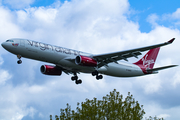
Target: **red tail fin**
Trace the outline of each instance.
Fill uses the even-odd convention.
[[[149,52],[145,54],[144,57],[137,62],[133,64],[139,65],[138,66],[142,69],[142,68],[145,69],[153,69],[153,67],[155,63],[157,57],[160,47],[156,48],[155,48],[148,51]]]

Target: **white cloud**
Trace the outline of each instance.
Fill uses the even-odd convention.
[[[156,117],[161,118],[163,118],[165,119],[171,116],[168,114],[161,114]]]
[[[156,15],[156,14],[152,14],[148,16],[147,21],[151,24],[153,28],[157,27],[158,23],[157,24],[157,20],[159,20],[159,16]]]
[[[37,10],[36,11],[34,14],[37,19],[39,19],[39,21],[44,21],[46,23],[53,22],[56,16],[57,12],[57,10],[55,9],[49,8],[51,9],[46,9],[42,7]]]
[[[139,84],[141,85],[144,90],[145,93],[148,94],[156,93],[162,88],[161,84],[161,80],[157,77],[159,76],[154,75],[150,75],[148,76],[144,76],[138,79]]]
[[[48,9],[44,7],[40,7],[36,8],[30,8],[23,10],[21,10],[17,11],[17,15],[18,23],[22,25],[22,26],[27,25],[26,23],[31,21],[28,20],[32,20],[35,19],[33,20],[37,22],[37,23],[46,24],[54,22],[57,12],[57,9],[53,8],[48,8]],[[34,24],[36,24],[35,22]]]
[[[34,116],[37,111],[37,110],[32,107],[30,107],[27,111],[27,112],[31,118],[34,118]]]
[[[180,9],[179,7],[176,11],[171,14],[165,14],[164,17],[166,17],[166,18],[166,19],[180,19]],[[170,17],[168,18],[167,17]]]
[[[9,71],[1,70],[0,71],[0,85],[1,85],[5,84],[7,80],[11,78],[11,75],[7,72]]]
[[[34,8],[30,7],[24,10],[10,11],[8,8],[0,7],[0,27],[4,29],[0,29],[0,41],[2,42],[9,38],[19,37],[31,39],[61,46],[93,53],[103,53],[124,50],[164,42],[176,36],[176,39],[173,44],[162,48],[158,57],[156,66],[160,66],[168,64],[179,64],[180,59],[178,55],[180,34],[179,30],[165,27],[158,25],[157,19],[158,21],[162,17],[155,14],[148,16],[148,21],[152,24],[153,28],[149,33],[142,33],[139,29],[139,24],[127,19],[126,14],[129,13],[129,4],[127,0],[115,0],[111,1],[107,0],[94,0],[84,1],[74,0],[70,2],[67,1],[63,4],[51,7],[38,7]],[[149,101],[152,101],[156,104],[150,109],[146,109],[146,113],[149,115],[160,115],[169,119],[171,119],[173,115],[178,115],[171,112],[175,110],[180,110],[180,108],[172,109],[173,107],[171,98],[167,98],[167,106],[171,106],[165,110],[163,108],[162,98],[157,97],[163,95],[173,95],[172,97],[176,99],[180,99],[180,96],[175,96],[169,92],[167,93],[168,90],[173,91],[179,91],[179,68],[175,68],[170,70],[160,71],[160,74],[146,76],[135,78],[117,78],[105,76],[103,80],[97,81],[91,75],[81,74],[79,76],[83,81],[82,85],[77,85],[69,79],[72,77],[65,74],[59,77],[43,76],[39,71],[40,64],[45,64],[22,58],[24,64],[20,65],[16,65],[16,57],[4,50],[0,52],[4,62],[1,64],[7,67],[9,71],[2,70],[0,93],[2,99],[0,99],[0,119],[21,119],[26,116],[30,116],[32,119],[37,113],[41,119],[45,119],[47,114],[59,114],[59,109],[64,107],[67,102],[71,104],[74,109],[77,102],[83,101],[87,98],[92,99],[94,96],[100,98],[115,88],[122,93],[125,97],[129,91],[134,95],[136,99],[145,106],[149,106]],[[27,1],[22,3],[24,7],[32,3],[34,1]],[[10,80],[12,83],[7,85],[5,81]],[[175,106],[180,106],[180,103],[176,102]],[[152,112],[158,105],[158,109],[152,113]],[[172,78],[176,78],[175,79],[172,85]],[[8,74],[11,71],[12,76]]]
[[[179,86],[180,82],[180,74],[178,74],[180,71],[178,70],[173,78],[172,85],[175,87]]]
[[[163,108],[160,107],[162,106],[158,106],[160,105],[152,102],[149,102],[149,104],[145,106],[144,105],[145,111],[149,110],[149,112],[145,114],[145,117],[148,118],[150,116],[154,117],[155,116],[159,117],[157,118],[162,118],[162,117],[167,120],[171,120],[174,119],[172,120],[179,119],[179,117],[178,113],[179,115],[178,111],[180,108],[180,107],[173,107],[169,109]]]
[[[147,18],[147,22],[149,22],[152,26],[153,29],[159,25],[160,26],[169,26],[166,28],[169,28],[174,29],[179,27],[180,23],[179,19],[180,20],[179,14],[180,16],[180,8],[176,8],[178,9],[174,12],[172,13],[165,13],[161,15],[157,15],[156,13],[150,14]]]
[[[2,65],[4,61],[3,60],[1,56],[0,58],[0,65]]]

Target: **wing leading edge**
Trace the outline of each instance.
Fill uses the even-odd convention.
[[[140,53],[154,48],[155,48],[171,44],[176,39],[174,38],[173,38],[167,42],[159,44],[148,46],[145,47],[139,48],[128,50],[118,52],[103,54],[97,55],[93,55],[93,59],[94,58],[99,62],[98,66],[99,68],[103,66],[108,64],[109,63],[113,62],[117,63],[118,60],[122,60],[123,59],[127,61],[128,61],[127,58],[133,57],[138,58],[138,56],[142,54]]]

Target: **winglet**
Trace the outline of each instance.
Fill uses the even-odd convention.
[[[172,42],[176,39],[174,38],[172,38],[172,39],[167,42],[170,43],[174,43]]]

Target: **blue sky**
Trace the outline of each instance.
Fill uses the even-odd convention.
[[[42,6],[47,6],[51,5],[56,1],[58,0],[35,0],[33,4],[30,6],[34,7],[33,6],[37,7]],[[59,0],[63,3],[64,3],[64,0]],[[68,0],[66,1],[71,1],[69,0]]]
[[[56,1],[52,0],[36,0],[31,6],[39,7],[40,6],[48,6],[54,3]]]
[[[135,14],[130,17],[130,19],[134,19],[134,21],[137,21],[140,26],[140,30],[143,32],[148,32],[152,29],[150,24],[147,21],[147,17],[151,14],[157,14],[158,16],[162,16],[164,14],[169,14],[175,11],[176,11],[176,10],[179,6],[179,1],[177,0],[170,0],[172,1],[168,0],[164,1],[165,0],[149,0],[151,1],[147,0],[141,0],[137,2],[138,1],[129,0],[129,1],[131,8],[132,9],[136,11]],[[162,21],[160,20],[158,21],[160,25],[168,26],[172,25],[170,21]]]
[[[165,42],[174,37],[176,38],[173,44],[165,47],[161,48],[160,52],[156,61],[155,67],[173,64],[180,64],[179,50],[180,38],[180,8],[178,0],[165,1],[161,0],[155,1],[139,0],[138,2],[133,0],[115,0],[111,1],[107,0],[73,0],[69,1],[47,0],[2,0],[0,3],[0,41],[1,43],[10,38],[25,38],[46,43],[87,52],[97,54],[119,51]],[[180,103],[180,94],[177,92],[180,91],[180,68],[178,67],[162,71],[154,75],[132,78],[120,78],[105,76],[102,80],[98,81],[90,75],[86,74],[80,74],[79,76],[83,81],[82,85],[77,85],[70,80],[71,75],[62,74],[61,76],[55,77],[42,75],[40,71],[40,66],[47,63],[22,58],[23,63],[20,65],[16,64],[17,60],[16,56],[8,52],[1,47],[0,49],[0,119],[7,120],[13,119],[18,120],[40,120],[49,119],[49,115],[59,115],[60,108],[65,108],[67,102],[75,109],[76,103],[83,101],[87,98],[92,99],[94,96],[100,99],[114,89],[115,89],[125,96],[130,92],[134,95],[135,99],[141,104],[143,104],[146,113],[145,117],[150,116],[164,117],[166,120],[179,119]],[[129,62],[136,62],[138,59],[129,59]]]

